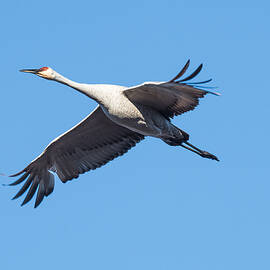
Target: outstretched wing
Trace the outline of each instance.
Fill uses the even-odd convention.
[[[155,83],[149,82],[133,87],[126,89],[124,93],[130,101],[138,103],[149,106],[163,114],[167,118],[172,118],[175,116],[194,109],[199,103],[199,98],[203,97],[208,93],[218,95],[220,94],[216,93],[201,89],[199,88],[209,88],[203,85],[204,84],[210,82],[212,79],[205,81],[194,83],[185,83],[192,79],[200,72],[202,68],[202,64],[190,75],[182,80],[178,80],[185,73],[188,68],[190,61],[189,59],[186,64],[180,72],[171,80],[167,82],[159,82]]]
[[[92,113],[77,125],[50,143],[41,155],[33,161],[23,170],[13,176],[23,175],[17,180],[9,185],[16,185],[25,181],[25,183],[13,199],[18,198],[28,190],[28,192],[22,204],[23,205],[31,200],[38,188],[35,204],[35,208],[40,204],[44,197],[49,195],[54,190],[54,175],[48,171],[55,171],[63,183],[75,178],[89,170],[93,170],[103,165],[126,152],[144,138],[144,136],[114,123],[105,114],[99,105]]]

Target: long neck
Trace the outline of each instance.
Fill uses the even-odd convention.
[[[54,80],[58,82],[66,85],[76,90],[93,99],[99,103],[102,103],[102,97],[99,92],[96,86],[95,88],[95,85],[78,83],[66,78],[67,77],[65,77],[58,73],[56,73],[56,76]]]

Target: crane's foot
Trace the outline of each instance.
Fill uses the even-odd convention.
[[[220,160],[214,155],[210,153],[205,151],[201,151],[200,153],[199,151],[199,155],[202,157],[207,158],[218,161]]]

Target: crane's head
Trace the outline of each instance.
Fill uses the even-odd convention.
[[[20,70],[21,72],[32,73],[39,76],[49,80],[54,80],[56,75],[54,70],[49,67],[43,67],[39,69],[24,69]]]

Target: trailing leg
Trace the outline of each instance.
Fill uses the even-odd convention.
[[[184,131],[170,123],[171,130],[163,135],[161,138],[163,141],[169,145],[174,146],[180,146],[201,156],[201,157],[210,159],[218,161],[220,160],[214,155],[206,151],[204,151],[200,149],[188,142],[189,138],[189,134],[188,134]]]
[[[218,161],[220,160],[214,155],[206,151],[204,151],[198,148],[186,141],[184,142],[179,146],[183,146],[182,147],[191,151],[201,156],[202,157],[207,158]],[[185,145],[184,145],[182,144],[187,144]],[[187,145],[188,145],[189,146],[185,146]]]

